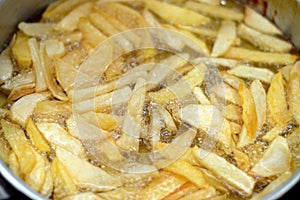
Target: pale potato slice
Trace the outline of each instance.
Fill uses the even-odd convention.
[[[227,71],[228,73],[242,78],[253,79],[257,79],[267,83],[270,83],[274,75],[274,74],[271,70],[264,68],[260,68],[252,66],[244,65],[239,65]]]
[[[275,52],[290,52],[293,47],[290,43],[286,41],[270,35],[264,34],[249,27],[243,24],[240,24],[238,28],[238,35],[243,39],[251,43],[255,46],[262,50],[266,51]]]
[[[205,105],[209,105],[211,104],[209,100],[204,93],[200,87],[196,87],[193,89],[193,93],[195,97],[198,101],[199,103]]]
[[[3,138],[1,138],[0,141],[0,158],[4,163],[8,164],[9,158],[11,152],[8,142]]]
[[[202,171],[198,169],[188,162],[187,162],[183,160],[177,160],[169,166],[165,167],[164,170],[168,171],[173,173],[184,177],[193,183],[199,188],[204,189],[208,187],[208,184],[203,175]]]
[[[227,183],[231,185],[239,191],[243,193],[247,196],[251,195],[256,182],[255,179],[250,176],[246,173],[227,161],[222,157],[221,157],[214,153],[195,147],[193,150],[194,155],[199,163],[211,171],[222,179]]]
[[[265,52],[254,50],[250,50],[245,48],[237,47],[230,47],[228,51],[223,55],[225,58],[229,58],[233,59],[242,60],[259,63],[272,64],[283,64],[281,65],[293,64],[298,58],[298,56],[294,54],[285,53],[281,53]]]
[[[235,161],[236,159],[237,165],[240,169],[241,169],[245,171],[248,171],[250,169],[251,165],[251,163],[249,157],[243,152],[237,149],[235,149],[233,150]]]
[[[204,14],[214,18],[219,18],[227,20],[240,21],[242,21],[244,17],[244,14],[233,9],[232,9],[225,7],[220,6],[212,5],[190,1],[189,1],[185,4],[185,8],[187,8]]]
[[[300,122],[300,100],[299,102],[300,96],[300,78],[299,74],[295,73],[292,73],[290,78],[289,83],[287,95],[287,101],[289,108],[289,112],[290,110],[291,114],[296,121],[299,126]]]
[[[65,149],[80,157],[84,157],[85,155],[85,151],[81,143],[78,139],[74,138],[60,125],[56,123],[52,123],[43,122],[39,123],[35,123],[38,129],[43,135],[50,144],[55,148],[56,148],[60,147]]]
[[[147,0],[145,2],[148,8],[153,12],[168,22],[173,24],[177,24],[190,25],[195,26],[208,23],[210,19],[193,11],[183,8],[170,4],[163,2],[162,2],[155,0]],[[165,11],[168,10],[168,12]]]
[[[56,57],[60,58],[61,57],[65,54],[66,50],[66,49],[63,42],[57,39],[48,39],[44,41],[45,46],[47,55],[51,58],[56,58]]]
[[[29,47],[32,59],[33,67],[35,75],[36,92],[42,92],[46,90],[47,90],[47,85],[45,79],[45,73],[43,73],[44,67],[43,65],[42,67],[42,61],[41,61],[39,44],[35,38],[30,38],[28,41],[28,47]]]
[[[21,128],[21,127],[17,125],[2,119],[1,122],[2,128],[4,132],[4,135],[10,146],[15,154],[16,154],[22,175],[26,175],[30,173],[33,169],[36,163],[35,152],[32,147],[29,143],[29,141],[26,137],[24,132]]]
[[[217,192],[215,188],[210,186],[211,187],[209,187],[205,189],[201,189],[193,193],[183,197],[184,198],[180,198],[180,200],[202,200],[209,199],[217,194]]]
[[[150,92],[148,95],[149,98],[154,101],[158,103],[165,104],[171,101],[178,99],[180,100],[190,93],[195,86],[199,85],[203,82],[206,70],[206,66],[204,64],[194,69],[189,72],[178,81],[174,84],[166,88],[164,88],[156,92]]]
[[[271,84],[267,92],[267,104],[271,114],[272,118],[275,122],[279,124],[283,124],[289,121],[290,117],[287,106],[286,98],[285,94],[284,81],[280,72],[278,72],[274,77],[272,80]]]
[[[280,136],[277,136],[273,141],[268,148],[264,153],[262,158],[251,168],[250,173],[257,176],[264,177],[268,177],[282,174],[283,173],[290,170],[291,154],[288,144],[286,139]]]
[[[193,184],[189,182],[183,185],[172,193],[163,199],[166,200],[170,200],[179,199],[190,194],[195,192],[199,190],[199,188],[198,188]]]
[[[53,96],[60,100],[64,101],[68,100],[68,98],[56,81],[54,75],[52,61],[48,55],[46,51],[46,47],[44,43],[40,43],[39,53],[39,57],[41,65],[42,73],[47,87],[51,92]],[[36,90],[38,93],[37,87],[36,85]]]
[[[18,28],[22,31],[27,35],[29,36],[40,37],[44,37],[48,35],[53,30],[54,26],[53,24],[49,23],[41,23],[39,22],[31,23],[22,22],[18,24]]]
[[[106,108],[107,109],[113,108],[115,106],[117,107],[126,103],[127,103],[130,98],[132,92],[131,88],[127,86],[121,89],[115,90],[113,92],[105,94],[98,96],[93,99],[91,99],[79,102],[74,104],[74,108],[76,112],[83,113],[91,111],[98,112],[104,112]]]
[[[56,150],[56,155],[58,159],[65,168],[72,178],[76,186],[83,189],[88,188],[92,189],[95,191],[106,191],[114,189],[118,187],[123,186],[119,178],[115,176],[109,174],[100,168],[95,166],[91,164],[87,161],[83,159],[78,157],[70,152],[58,147]]]
[[[263,86],[259,80],[255,80],[251,83],[250,87],[250,91],[252,95],[253,99],[255,103],[257,118],[257,126],[258,130],[262,128],[262,127],[266,121],[267,105],[267,99],[265,90]]]
[[[11,108],[10,112],[12,120],[16,122],[22,126],[23,128],[26,124],[26,122],[29,117],[33,114],[34,109],[36,106],[38,102],[45,100],[48,98],[49,98],[50,94],[48,93],[36,93],[28,95],[27,95],[23,97],[14,103]]]
[[[269,194],[276,190],[277,189],[289,179],[292,175],[293,174],[289,171],[286,171],[279,176],[268,185],[259,193],[253,196],[252,199],[253,200],[259,200],[265,197]]]
[[[148,199],[162,199],[170,194],[183,185],[189,181],[185,178],[168,172],[161,172],[159,177],[155,179],[144,189],[138,194],[137,200]]]
[[[67,14],[72,10],[76,8],[79,5],[85,2],[87,2],[87,0],[75,0],[71,1],[60,1],[49,5],[49,6],[43,14],[43,16],[42,14],[43,19],[48,19],[57,20],[64,17]]]
[[[54,198],[56,198],[60,199],[66,196],[76,194],[78,190],[72,178],[66,169],[58,159],[59,158],[55,157],[52,162],[51,165],[51,172],[53,176],[54,192]]]
[[[233,21],[224,21],[226,20],[222,21],[221,26],[219,29],[218,35],[215,41],[212,51],[211,56],[213,57],[217,57],[223,55],[233,43],[235,41],[237,34],[236,35],[237,30],[236,25]]]
[[[50,147],[48,143],[44,137],[38,129],[35,124],[31,117],[27,121],[25,129],[26,129],[26,133],[27,133],[32,144],[36,147],[43,152],[48,152],[50,151]]]
[[[55,29],[55,30],[60,31],[66,31],[71,32],[78,28],[78,23],[80,18],[83,17],[87,16],[91,12],[93,5],[92,1],[87,3],[85,3],[77,7],[70,12],[60,21],[56,24]]]
[[[242,110],[243,108],[242,114],[242,118],[247,131],[247,135],[252,143],[252,141],[254,141],[257,135],[258,125],[255,101],[249,89],[243,84],[241,84],[240,87],[239,91],[239,95],[241,99],[242,103]]]
[[[286,127],[286,125],[284,124],[278,124],[275,126],[265,134],[262,138],[263,139],[269,142],[270,142],[282,133]]]
[[[246,7],[245,10],[245,18],[244,20],[247,25],[261,32],[269,34],[275,34],[282,35],[282,32],[270,21],[252,8],[248,7]]]
[[[82,32],[84,38],[94,47],[96,47],[100,42],[104,41],[107,37],[100,31],[86,18],[80,18],[78,26],[79,30]]]
[[[92,192],[84,192],[82,193],[81,193],[69,196],[63,198],[62,200],[80,200],[84,199],[93,200],[104,200],[106,199],[102,198],[96,194]]]
[[[12,47],[12,51],[13,55],[17,62],[19,66],[23,67],[27,67],[31,66],[32,62],[32,59],[30,51],[28,44],[28,36],[19,31],[16,36],[16,40],[13,46]]]

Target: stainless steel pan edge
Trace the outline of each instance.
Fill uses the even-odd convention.
[[[241,2],[246,3],[255,8],[265,15],[277,25],[289,38],[294,44],[299,51],[300,47],[300,0],[240,0]],[[16,30],[17,23],[28,18],[54,0],[0,0],[0,52],[11,37],[12,33]],[[31,199],[38,200],[45,200],[47,199],[36,192],[29,187],[20,179],[0,160],[0,171],[1,175],[17,189]],[[300,179],[300,170],[298,170],[289,180],[272,193],[266,196],[263,200],[274,200],[279,198],[292,188]]]

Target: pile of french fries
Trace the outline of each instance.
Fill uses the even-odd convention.
[[[114,200],[120,199],[171,200],[207,199],[212,200],[241,199],[259,199],[272,192],[293,175],[300,165],[300,63],[294,47],[274,24],[251,8],[232,1],[202,0],[159,1],[155,0],[58,0],[48,6],[38,22],[19,22],[18,30],[0,56],[0,114],[1,118],[0,157],[18,177],[34,190],[50,199],[73,200],[77,199]],[[142,163],[137,170],[132,168],[137,163]]]

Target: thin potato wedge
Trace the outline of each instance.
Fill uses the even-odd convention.
[[[163,2],[162,2],[155,0],[146,0],[145,2],[148,8],[163,19],[171,23],[178,24],[195,26],[208,23],[210,19],[193,11],[183,8],[170,4]],[[165,11],[168,10],[168,12]]]
[[[191,164],[186,161],[182,160],[178,160],[172,164],[164,169],[165,170],[173,173],[184,177],[186,178],[193,183],[199,188],[200,188],[204,189],[208,187],[208,184],[205,179],[201,170],[198,169]]]
[[[235,10],[228,8],[220,6],[212,5],[190,1],[189,1],[185,4],[185,8],[186,8],[202,13],[211,17],[225,19],[225,20],[242,21],[244,17],[244,14]]]
[[[53,30],[54,26],[53,24],[49,23],[40,23],[38,22],[34,23],[30,23],[22,22],[18,24],[18,28],[25,33],[25,34],[29,36],[40,37],[44,37],[46,36]]]
[[[240,87],[239,91],[239,95],[241,99],[242,103],[242,110],[243,108],[242,114],[242,118],[247,131],[247,134],[250,140],[250,141],[254,141],[257,135],[258,126],[257,123],[257,119],[256,106],[252,95],[249,89],[243,84],[241,84]]]
[[[290,118],[287,106],[286,98],[285,94],[284,81],[280,72],[278,72],[274,77],[272,80],[271,84],[267,92],[267,102],[272,118],[275,122],[279,124],[283,124],[289,121]]]
[[[219,30],[218,35],[215,41],[212,51],[211,56],[213,57],[217,57],[223,55],[234,42],[237,36],[236,31],[236,24],[232,21],[222,21],[221,26]]]
[[[225,58],[228,58],[240,60],[244,60],[252,62],[270,64],[283,64],[281,65],[293,64],[298,58],[298,56],[294,54],[285,53],[281,53],[263,52],[255,50],[250,50],[245,48],[237,47],[230,47],[229,49],[224,55]]]

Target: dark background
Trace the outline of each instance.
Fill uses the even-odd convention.
[[[30,199],[26,197],[19,192],[17,190],[10,186],[10,184],[5,180],[1,177],[0,178],[0,199],[2,200],[6,199],[7,200],[30,200]],[[283,196],[279,199],[282,200],[295,199],[295,194],[297,198],[297,192],[299,195],[300,187],[300,182],[296,185],[288,192]],[[3,190],[3,188],[9,192],[10,197],[8,198],[1,198],[1,187]]]

